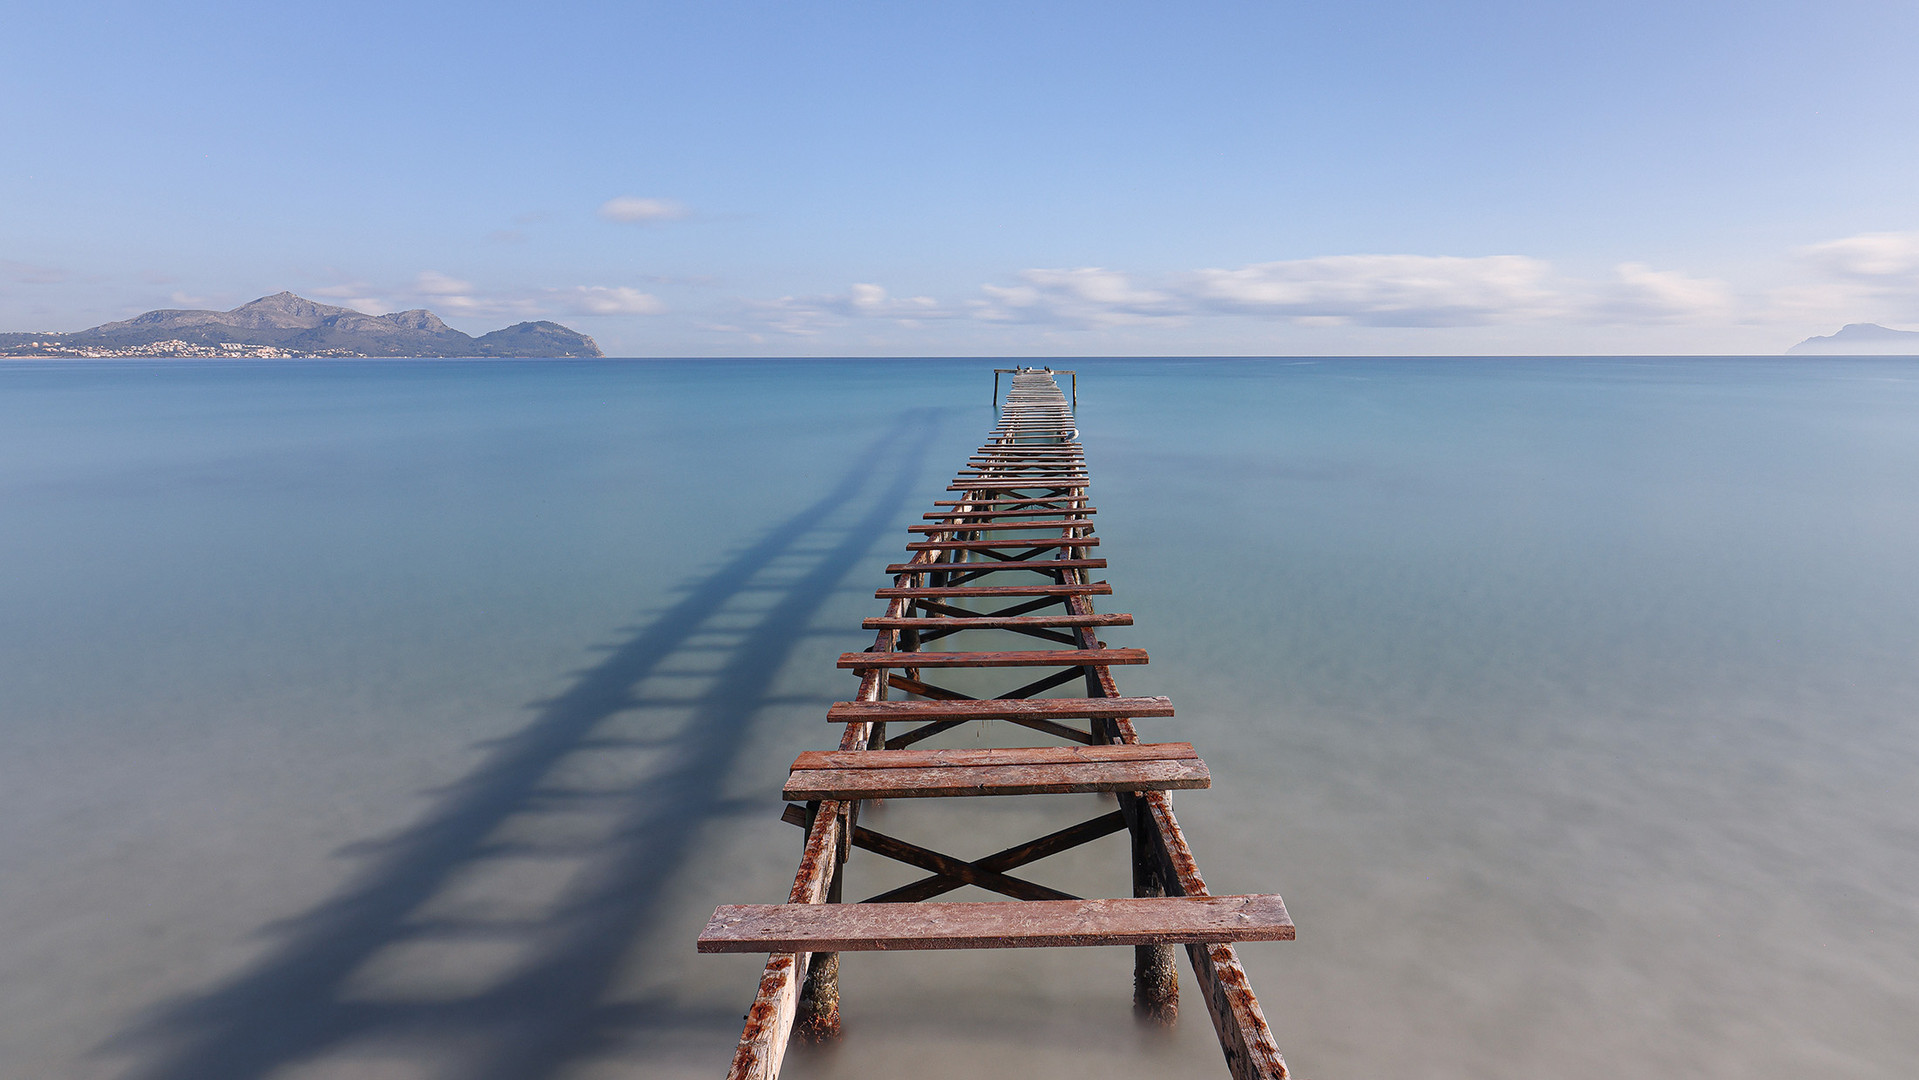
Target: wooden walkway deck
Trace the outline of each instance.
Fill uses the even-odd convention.
[[[1127,945],[1135,948],[1135,1009],[1168,1024],[1177,1014],[1178,982],[1172,946],[1184,945],[1231,1074],[1237,1080],[1284,1080],[1287,1070],[1232,945],[1237,941],[1292,940],[1294,926],[1278,895],[1210,895],[1173,812],[1168,791],[1210,787],[1210,774],[1190,743],[1142,743],[1132,720],[1174,715],[1168,698],[1120,696],[1111,668],[1147,663],[1143,650],[1109,648],[1096,637],[1098,627],[1133,623],[1130,614],[1095,614],[1089,597],[1113,592],[1087,572],[1099,569],[1085,467],[1072,408],[1049,370],[1016,369],[998,427],[947,489],[963,497],[937,501],[908,562],[887,566],[893,584],[875,593],[889,605],[863,625],[879,632],[873,646],[838,661],[861,679],[855,700],[833,705],[826,718],[845,727],[837,750],[802,753],[784,785],[785,819],[808,830],[800,866],[786,904],[721,906],[700,936],[699,951],[770,953],[728,1077],[776,1078],[791,1031],[815,1040],[838,1036],[838,953],[847,951]],[[1111,792],[1118,810],[974,860],[947,855],[860,826],[863,800]],[[1132,836],[1132,897],[1083,899],[1008,872],[1120,830]],[[856,904],[842,904],[844,866],[853,847],[910,865],[930,875]],[[907,749],[935,734],[984,719],[1010,722],[1068,744],[989,749]],[[927,642],[979,630],[1009,631],[1056,647],[921,652]],[[1005,672],[1008,689],[980,699],[925,680],[956,668]],[[1014,899],[981,903],[923,903],[969,884]],[[962,598],[1004,602],[984,613],[946,602]],[[1076,681],[1083,697],[1039,697]]]

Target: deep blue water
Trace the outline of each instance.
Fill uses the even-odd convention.
[[[793,752],[831,745],[823,707],[853,689],[832,658],[862,645],[881,569],[990,423],[991,361],[0,363],[0,1076],[161,1079],[718,1076],[758,977],[751,958],[695,956],[690,942],[715,903],[780,900],[798,852],[776,795]],[[1175,802],[1214,890],[1283,892],[1300,940],[1241,949],[1290,1064],[1309,1077],[1910,1076],[1919,1055],[1919,663],[1919,362],[1894,359],[1077,360],[1082,424],[1116,609],[1138,617],[1108,641],[1152,651],[1121,688],[1173,696],[1180,714],[1149,731],[1198,744],[1216,779]],[[843,1045],[789,1056],[790,1076],[1224,1075],[1196,998],[1171,1036],[1132,1026],[1129,949],[846,957]],[[888,828],[969,855],[1098,811],[1086,800],[987,800],[945,818],[889,804]],[[1124,843],[1116,838],[1033,868],[1035,876],[1087,894],[1125,892]],[[897,880],[872,856],[854,859],[861,895]]]

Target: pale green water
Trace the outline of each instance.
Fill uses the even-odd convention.
[[[776,792],[792,753],[832,742],[823,707],[853,688],[831,659],[863,644],[881,569],[989,423],[990,361],[0,365],[0,1076],[165,1079],[720,1076],[757,977],[751,958],[695,956],[690,942],[715,903],[779,900],[798,852]],[[1081,418],[1115,595],[1100,605],[1139,617],[1108,640],[1153,652],[1121,688],[1173,696],[1181,714],[1148,730],[1199,745],[1216,783],[1175,801],[1214,889],[1285,893],[1301,938],[1242,950],[1287,1059],[1302,1077],[1909,1077],[1919,1059],[1919,505],[1919,363],[1898,360],[1081,362]],[[789,1056],[791,1077],[1224,1075],[1197,1000],[1172,1036],[1132,1026],[1128,950],[848,956],[843,1045]],[[887,828],[964,855],[1095,812],[1087,800],[985,800],[947,818],[892,803]],[[1075,892],[1125,892],[1123,843],[1115,838],[1032,870]],[[859,896],[896,879],[864,855],[849,867]]]

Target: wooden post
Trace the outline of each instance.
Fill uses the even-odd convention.
[[[838,1038],[842,1032],[839,1010],[838,971],[838,952],[819,952],[812,953],[797,1007],[796,1028],[802,1040],[816,1044]],[[841,903],[843,874],[852,827],[849,806],[840,803],[841,820],[834,852],[834,872],[825,897],[827,903]]]
[[[1177,1021],[1179,985],[1176,954],[1171,945],[1135,945],[1134,1006],[1136,1016],[1144,1021],[1161,1026],[1171,1026]],[[1158,897],[1166,895],[1160,880],[1157,851],[1137,798],[1128,797],[1123,800],[1129,808],[1127,815],[1131,840],[1134,897]]]

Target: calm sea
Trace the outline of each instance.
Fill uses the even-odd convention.
[[[991,361],[0,363],[0,1077],[150,1080],[490,1080],[721,1076],[758,977],[754,958],[696,956],[692,940],[715,903],[782,900],[800,845],[776,794],[793,753],[833,743],[823,707],[854,689],[832,659],[864,644],[882,568],[991,422]],[[1141,722],[1151,736],[1197,743],[1215,786],[1174,800],[1214,890],[1283,892],[1300,938],[1241,950],[1294,1073],[1313,1078],[1913,1077],[1919,1065],[1919,361],[1826,359],[1078,361],[1081,421],[1117,610],[1138,616],[1108,641],[1152,651],[1121,689],[1174,697],[1178,718]],[[791,1077],[1224,1076],[1187,972],[1187,1013],[1173,1034],[1133,1026],[1128,949],[847,956],[844,1042],[789,1055]],[[879,811],[890,831],[969,856],[1100,811],[1084,799],[982,800],[947,818],[895,803]],[[1124,839],[1115,837],[1032,869],[1069,892],[1124,894]],[[849,896],[900,880],[877,857],[855,856]]]

